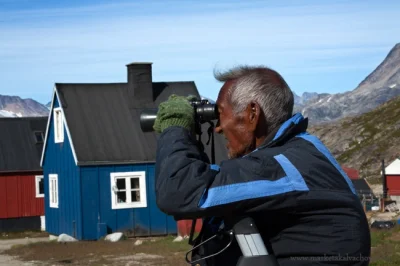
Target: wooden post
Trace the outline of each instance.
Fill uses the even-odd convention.
[[[381,206],[381,212],[385,212],[385,198],[386,197],[382,196],[381,200],[381,204],[382,208]]]

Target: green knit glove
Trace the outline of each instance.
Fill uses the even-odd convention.
[[[167,128],[173,126],[180,126],[192,131],[194,127],[194,111],[193,107],[189,102],[189,101],[197,98],[194,96],[185,97],[172,94],[168,100],[160,104],[158,108],[157,118],[156,119],[153,128],[156,132],[161,133]]]

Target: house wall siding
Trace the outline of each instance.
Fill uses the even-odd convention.
[[[386,175],[386,179],[388,191],[388,195],[393,196],[400,196],[400,174],[398,175]]]
[[[58,235],[64,233],[79,238],[82,236],[81,218],[80,175],[79,169],[75,164],[70,141],[67,134],[65,124],[64,125],[64,142],[60,143],[55,143],[54,138],[54,130],[53,113],[51,110],[50,115],[50,120],[48,136],[43,164],[44,181],[45,189],[45,196],[49,194],[49,174],[58,174],[58,196],[59,204],[58,208],[50,208],[48,196],[45,197],[45,214],[46,231],[51,234]],[[56,96],[54,102],[54,108],[60,107]]]
[[[84,214],[83,219],[83,239],[92,239],[97,236],[97,223],[104,224],[107,228],[107,233],[122,231],[129,236],[141,236],[177,234],[177,225],[173,217],[168,216],[160,211],[156,204],[155,191],[155,172],[153,164],[142,164],[138,165],[130,165],[81,167],[82,189],[83,209]],[[145,171],[146,175],[147,203],[147,208],[112,209],[111,196],[111,188],[110,177],[111,173],[124,172],[134,172],[137,171]]]
[[[31,217],[44,215],[44,198],[36,198],[35,183],[35,176],[43,174],[39,172],[33,172],[31,173],[26,173],[4,174],[0,175],[0,219],[5,218]]]

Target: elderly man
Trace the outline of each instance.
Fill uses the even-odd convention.
[[[283,78],[274,70],[264,67],[241,66],[221,74],[217,73],[216,78],[224,83],[217,99],[219,118],[215,131],[226,136],[229,159],[218,165],[212,165],[196,141],[193,131],[194,122],[193,109],[186,98],[174,96],[160,105],[154,129],[161,133],[158,144],[156,164],[156,188],[157,204],[162,211],[179,219],[204,218],[202,231],[196,240],[197,244],[216,234],[220,230],[229,230],[238,217],[248,216],[253,218],[270,252],[274,254],[280,265],[367,265],[370,254],[370,236],[369,227],[362,207],[351,182],[329,151],[318,138],[307,133],[308,120],[299,113],[292,115],[294,101],[292,92]],[[221,254],[199,261],[198,265],[235,265],[242,253],[235,241]],[[230,239],[220,236],[206,243],[193,254],[192,260],[206,257],[223,249]]]

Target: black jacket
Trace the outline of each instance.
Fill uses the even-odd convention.
[[[362,206],[351,181],[331,154],[318,138],[306,132],[308,121],[300,114],[296,114],[282,125],[272,139],[251,153],[243,157],[224,161],[219,165],[211,165],[207,157],[187,130],[179,127],[168,128],[159,137],[156,162],[156,192],[157,204],[162,211],[179,219],[203,218],[203,230],[199,241],[204,240],[216,233],[221,226],[229,230],[237,217],[250,216],[254,219],[262,237],[281,265],[367,265],[370,254],[370,235],[369,226]],[[235,265],[242,252],[235,241],[223,253],[198,263],[201,265]],[[218,236],[194,253],[193,260],[218,252],[227,244],[228,238]]]

